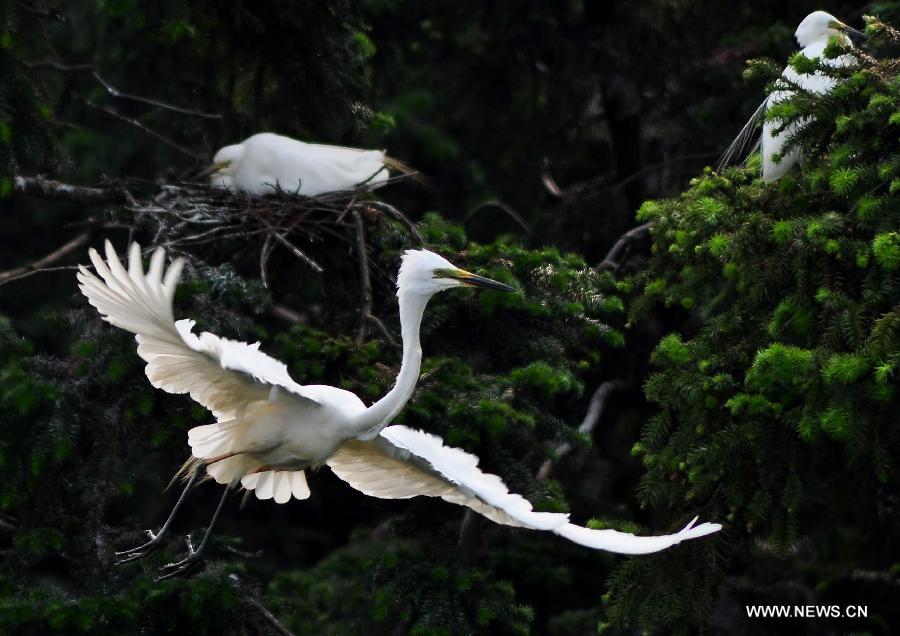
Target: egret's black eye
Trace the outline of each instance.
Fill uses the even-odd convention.
[[[442,275],[442,270],[440,269],[435,269],[433,272],[435,278],[441,277]]]

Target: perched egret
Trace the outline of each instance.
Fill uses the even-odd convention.
[[[735,160],[749,144],[762,119],[762,134],[759,141],[762,163],[762,178],[767,181],[774,181],[780,178],[802,158],[800,148],[795,147],[785,154],[781,153],[788,140],[808,122],[802,119],[786,125],[781,132],[776,132],[783,122],[765,120],[765,114],[770,106],[788,100],[794,93],[793,89],[775,90],[766,98],[720,159],[720,169]],[[852,46],[852,40],[847,36],[864,37],[862,33],[850,27],[824,11],[815,11],[803,19],[795,33],[795,37],[802,48],[801,53],[808,58],[822,58],[823,63],[836,68],[850,65],[853,60],[848,54],[832,59],[824,59],[824,51],[831,36],[841,37],[847,45]],[[782,78],[813,94],[826,94],[834,88],[836,80],[820,72],[809,74],[799,74],[789,64],[783,72]],[[780,156],[780,161],[776,161],[775,155]]]
[[[212,170],[211,185],[260,196],[274,193],[277,187],[284,191],[310,196],[362,186],[373,188],[383,185],[389,177],[389,167],[404,173],[410,169],[379,150],[365,150],[329,145],[308,143],[272,133],[258,133],[238,144],[223,147],[214,156]]]
[[[428,300],[437,292],[464,285],[510,292],[514,288],[457,268],[441,256],[425,250],[411,250],[404,253],[397,283],[403,346],[402,363],[395,385],[384,397],[368,407],[354,394],[332,386],[298,385],[289,376],[286,365],[259,351],[259,345],[229,340],[206,332],[193,334],[194,320],[173,320],[172,300],[183,263],[179,258],[164,272],[164,250],[156,249],[145,274],[139,245],[131,243],[127,272],[108,240],[105,262],[93,248],[89,254],[100,279],[81,266],[78,275],[80,289],[107,322],[136,334],[138,355],[146,361],[146,373],[152,385],[170,393],[187,394],[212,412],[217,422],[192,428],[187,434],[192,456],[182,469],[188,483],[163,527],[144,544],[118,554],[123,562],[143,557],[159,546],[192,485],[203,472],[226,487],[200,546],[195,550],[188,538],[188,554],[182,561],[164,566],[168,577],[187,570],[200,559],[229,491],[240,485],[260,498],[280,503],[310,497],[304,470],[327,464],[337,476],[365,494],[383,498],[437,497],[469,508],[500,524],[550,531],[587,547],[628,554],[650,553],[720,530],[720,524],[692,522],[675,535],[641,537],[612,530],[594,530],[569,523],[568,514],[536,512],[524,497],[509,492],[499,477],[481,472],[476,456],[445,445],[439,437],[400,425],[388,426],[413,393],[420,371],[422,352],[419,339],[420,324]]]

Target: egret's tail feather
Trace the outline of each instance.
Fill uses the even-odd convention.
[[[389,156],[385,154],[383,158],[383,163],[392,171],[408,177],[420,184],[433,189],[434,185],[426,176],[419,171],[405,163],[395,158]]]
[[[757,133],[762,126],[769,98],[766,98],[756,110],[735,138],[721,156],[716,166],[716,171],[721,172],[728,167],[742,162],[759,147],[761,138]]]

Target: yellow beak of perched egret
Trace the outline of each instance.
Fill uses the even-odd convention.
[[[834,20],[828,23],[829,28],[842,32],[852,39],[859,41],[860,40],[864,40],[866,37],[864,33],[845,24],[837,20]]]
[[[491,279],[477,275],[462,269],[436,269],[434,272],[434,278],[444,278],[453,279],[458,281],[465,286],[480,287],[508,292],[515,292],[515,288]]]

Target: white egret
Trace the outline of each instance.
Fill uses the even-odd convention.
[[[289,376],[286,365],[259,351],[259,345],[233,341],[207,333],[193,334],[194,320],[173,319],[172,301],[183,263],[179,258],[164,272],[164,250],[156,249],[145,274],[138,244],[131,243],[127,272],[108,240],[105,262],[93,248],[89,254],[100,279],[81,266],[77,276],[83,293],[106,321],[136,335],[138,355],[146,361],[146,373],[153,386],[174,394],[186,393],[213,413],[217,422],[196,427],[187,432],[192,455],[182,470],[188,482],[166,523],[148,542],[119,554],[123,562],[141,558],[159,546],[188,491],[203,471],[226,487],[200,546],[195,550],[188,539],[188,557],[165,567],[168,576],[187,570],[198,561],[229,491],[240,485],[262,498],[280,503],[310,497],[304,470],[328,464],[336,475],[364,494],[384,498],[437,497],[469,508],[500,524],[550,531],[587,547],[628,554],[650,553],[720,530],[719,524],[692,522],[675,535],[643,537],[610,530],[594,530],[569,523],[567,514],[536,512],[524,497],[510,492],[499,477],[481,472],[476,456],[445,445],[439,437],[403,426],[389,425],[411,396],[419,376],[422,353],[419,337],[420,324],[427,302],[435,293],[458,286],[473,286],[512,292],[513,287],[458,269],[441,256],[425,250],[408,250],[403,256],[397,284],[403,345],[402,363],[395,385],[384,397],[368,407],[352,392],[329,386],[296,384]]]
[[[260,196],[274,193],[277,189],[306,196],[311,196],[363,186],[370,188],[378,187],[386,182],[391,168],[405,173],[410,171],[408,167],[389,157],[382,150],[364,150],[338,146],[308,143],[272,133],[258,133],[240,143],[223,147],[214,155],[211,182],[213,186]]]
[[[723,155],[719,165],[720,169],[726,166],[738,157],[749,144],[762,119],[762,133],[758,142],[762,161],[762,178],[767,181],[775,181],[789,171],[801,158],[801,150],[796,146],[784,155],[782,151],[785,145],[808,121],[801,119],[787,125],[779,132],[775,132],[784,123],[778,120],[766,120],[765,115],[770,106],[786,101],[793,96],[794,90],[790,88],[773,91],[763,102]],[[822,58],[823,64],[836,68],[851,65],[853,57],[846,55],[831,59],[824,58],[824,51],[831,36],[839,36],[849,47],[853,44],[848,35],[864,37],[862,33],[850,27],[824,11],[815,11],[807,16],[800,24],[795,33],[798,44],[802,47],[801,54],[808,58]],[[782,78],[814,94],[826,94],[835,87],[835,79],[817,71],[810,74],[799,74],[789,64],[783,71]]]

